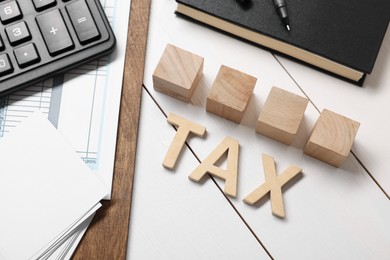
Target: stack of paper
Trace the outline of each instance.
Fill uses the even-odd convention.
[[[2,202],[0,216],[0,259],[62,259],[69,256],[72,248],[85,230],[94,213],[100,206],[99,202],[107,193],[107,189],[91,171],[51,124],[42,114],[36,112],[26,120],[0,142],[0,195]]]

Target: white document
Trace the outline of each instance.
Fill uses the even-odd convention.
[[[72,247],[75,240],[76,242],[74,235],[78,236],[83,234],[86,227],[84,226],[89,224],[96,211],[101,207],[100,203],[96,204],[87,214],[85,214],[82,218],[76,222],[67,230],[62,234],[61,234],[50,242],[47,247],[44,248],[33,257],[33,259],[41,260],[50,259],[64,259],[61,255],[66,251],[70,250]]]
[[[98,175],[107,187],[111,191],[116,142],[116,138],[124,65],[130,7],[131,0],[100,0],[115,34],[117,43],[116,50],[110,55],[90,62],[71,71],[22,90],[0,98],[0,138],[13,131],[14,127],[33,111],[38,109],[47,116],[52,123],[66,138],[78,154],[96,175]],[[110,192],[106,198],[110,198]]]
[[[105,186],[91,171],[52,125],[41,113],[37,112],[32,115],[16,128],[6,137],[0,140],[0,156],[1,160],[0,177],[0,196],[2,200],[2,208],[0,216],[0,254],[4,259],[17,260],[29,259],[42,253],[51,248],[53,244],[71,232],[85,217],[89,216],[91,211],[108,192]]]
[[[78,232],[78,229],[80,229],[83,223],[88,220],[91,216],[93,216],[96,211],[101,207],[101,203],[98,203],[88,212],[81,218],[74,223],[64,232],[60,234],[49,243],[49,244],[36,254],[33,257],[33,259],[43,260],[44,259],[49,259],[53,253],[55,253],[63,244],[67,244],[69,239],[71,239],[73,233]]]
[[[70,259],[77,247],[92,220],[94,216],[95,215],[92,215],[77,228],[69,239],[62,244],[55,252],[46,259],[55,260],[66,259]]]

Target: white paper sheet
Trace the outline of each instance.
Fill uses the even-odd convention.
[[[50,256],[52,254],[62,245],[67,243],[69,239],[71,239],[73,233],[77,232],[78,228],[79,229],[83,222],[90,218],[101,206],[100,202],[93,207],[84,215],[76,221],[69,227],[63,232],[56,237],[51,241],[37,253],[31,258],[35,259],[40,260],[48,259]]]
[[[0,218],[0,251],[6,259],[28,259],[48,247],[61,235],[75,227],[75,223],[85,216],[108,192],[104,184],[97,178],[52,125],[41,113],[36,112],[27,119],[6,137],[0,140],[0,156],[1,160],[0,179],[0,196],[3,200]]]

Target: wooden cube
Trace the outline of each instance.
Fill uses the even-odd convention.
[[[154,89],[163,93],[169,95],[185,102],[189,102],[200,80],[203,69],[204,58],[182,49],[168,43],[153,74],[153,81]]]
[[[314,127],[304,150],[304,153],[339,168],[343,162],[347,159],[359,127],[361,124],[348,118],[325,109],[322,112]]]
[[[223,65],[222,65],[211,88],[207,98],[206,107],[207,111],[237,123],[240,123],[243,117],[252,95],[257,79],[254,77],[247,74]]]
[[[288,145],[292,143],[296,135],[304,115],[308,102],[306,98],[273,86],[266,100],[257,122],[256,125],[256,132],[263,135]]]

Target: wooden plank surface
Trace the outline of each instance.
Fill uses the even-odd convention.
[[[128,38],[120,113],[113,184],[112,199],[103,203],[103,207],[99,209],[93,221],[82,240],[75,253],[72,259],[125,259],[127,246],[128,232],[128,228],[130,216],[135,155],[137,140],[137,136],[144,65],[147,33],[150,4],[150,0],[132,0],[131,5],[128,34]]]
[[[255,133],[255,123],[272,86],[277,86],[296,94],[306,96],[296,83],[295,74],[300,74],[294,69],[285,69],[275,57],[269,52],[174,15],[176,4],[174,0],[152,2],[144,82],[145,87],[164,114],[174,113],[208,128],[205,139],[194,138],[189,141],[190,149],[201,162],[226,135],[240,141],[239,175],[237,199],[227,198],[235,209],[264,247],[272,258],[279,259],[388,259],[390,235],[385,231],[389,229],[390,206],[389,201],[359,162],[352,154],[339,169],[303,154],[303,149],[313,127],[319,116],[318,105],[307,95],[311,101],[307,108],[301,129],[292,145],[288,146]],[[203,75],[190,103],[185,103],[153,90],[152,75],[167,42],[205,58]],[[227,65],[254,76],[259,79],[247,111],[241,124],[236,124],[205,111],[207,96],[221,64]],[[260,156],[265,153],[274,157],[278,175],[293,163],[303,169],[302,175],[282,191],[286,215],[284,219],[275,218],[271,213],[269,200],[263,200],[253,207],[244,203],[242,199],[264,181]],[[187,251],[170,240],[173,236],[160,236],[164,232],[165,224],[152,229],[155,220],[143,215],[137,219],[137,228],[132,229],[130,243],[131,251],[146,252],[156,250],[156,244],[162,249],[157,253],[175,250],[176,255],[192,255],[191,251]],[[342,106],[334,107],[326,104],[338,99],[348,107],[349,101],[353,105],[357,105],[348,97],[350,93],[365,91],[347,83],[338,83],[338,79],[328,76],[308,77],[313,71],[307,71],[299,76],[301,80],[312,87],[318,97],[329,109],[359,121],[366,127],[366,123],[349,113]],[[134,200],[142,196],[142,202],[148,200],[152,201],[153,195],[163,193],[165,189],[149,191],[137,185]],[[181,242],[183,237],[197,241],[203,241],[208,236],[198,232],[190,233],[181,230],[177,231],[177,241]],[[170,186],[175,189],[181,188],[180,176],[188,176],[190,171],[177,170]],[[145,155],[160,163],[163,159],[167,146],[161,153],[157,148]],[[139,210],[150,210],[151,205],[146,203],[134,203],[134,213],[140,216]],[[160,207],[158,218],[159,223],[169,222],[169,216],[164,207]],[[179,227],[186,226],[187,214],[175,219],[175,226]],[[363,148],[370,138],[360,138],[359,134],[355,144]],[[338,92],[326,98],[328,90],[336,87],[340,87]],[[217,189],[223,190],[225,183],[216,178]],[[382,87],[370,88],[372,92],[386,90],[385,83]],[[145,168],[141,168],[137,165],[138,172],[156,173]],[[158,142],[168,142],[165,137],[162,133]],[[153,231],[154,237],[145,235],[149,228]],[[188,215],[195,214],[201,218],[202,214],[188,210]],[[207,179],[199,186],[204,188],[211,180]],[[187,259],[185,258],[161,257],[159,259]],[[207,216],[211,218],[215,216],[210,210]],[[379,114],[372,117],[381,122]],[[151,179],[147,187],[155,185]],[[369,133],[380,133],[380,128]],[[142,158],[142,152],[137,154],[137,158]],[[144,121],[144,110],[140,120]],[[185,164],[182,160],[178,167]],[[144,148],[144,142],[138,148]],[[172,201],[167,198],[165,204]],[[200,227],[200,223],[191,223]],[[151,259],[141,257],[133,259]],[[312,79],[303,81],[304,77]],[[156,116],[152,122],[159,120]],[[144,130],[141,125],[140,134]],[[383,70],[383,77],[387,77]]]
[[[253,260],[268,260],[272,259],[253,235],[226,198],[212,181],[206,179],[200,183],[189,181],[188,176],[200,163],[185,144],[173,170],[163,167],[162,162],[172,140],[177,133],[148,93],[143,90],[142,99],[135,172],[129,237],[127,259],[132,260],[217,260],[221,259],[226,260],[248,259]],[[194,136],[188,139],[189,145],[205,142],[205,137]]]

